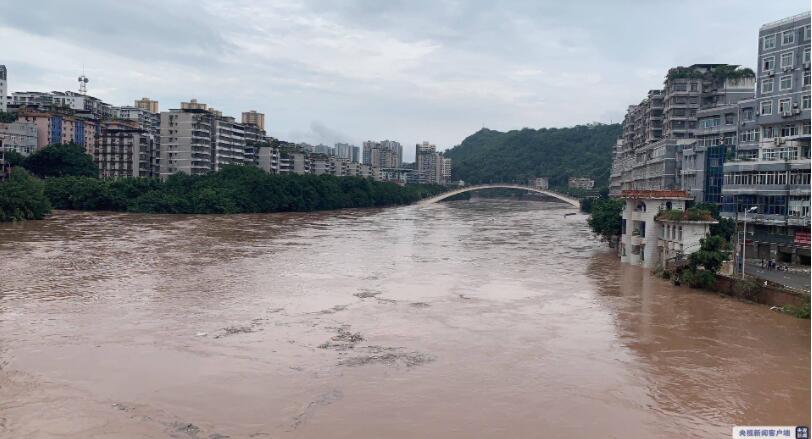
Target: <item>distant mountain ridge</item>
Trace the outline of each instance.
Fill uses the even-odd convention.
[[[566,186],[569,176],[595,178],[597,188],[604,188],[608,186],[613,146],[623,130],[621,124],[590,124],[563,128],[524,129],[501,132],[484,128],[468,137],[459,145],[446,151],[446,156],[451,158],[453,179],[462,179],[467,183],[474,183],[519,181],[523,182],[536,177],[549,177],[552,188]]]

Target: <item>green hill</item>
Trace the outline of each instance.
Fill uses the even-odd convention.
[[[536,177],[550,177],[550,187],[565,187],[569,176],[588,177],[596,179],[596,188],[608,187],[612,149],[622,130],[621,124],[591,124],[565,128],[522,129],[505,132],[483,129],[464,139],[460,145],[446,151],[446,156],[451,158],[453,178],[463,180],[468,183],[524,181]]]

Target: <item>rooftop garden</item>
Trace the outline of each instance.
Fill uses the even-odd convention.
[[[690,67],[677,67],[669,69],[666,78],[668,80],[686,78],[691,79],[716,79],[720,80],[731,79],[754,78],[755,74],[753,70],[749,68],[745,68],[735,65],[722,64],[711,68],[709,71],[703,72]]]
[[[678,221],[714,221],[713,213],[711,211],[697,208],[689,208],[683,211],[679,210],[665,210],[658,213],[656,217],[657,220]]]

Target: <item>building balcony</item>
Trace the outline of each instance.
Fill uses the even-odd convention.
[[[748,224],[775,225],[787,225],[787,215],[765,214],[757,214],[747,214],[746,220]],[[744,212],[738,212],[735,218],[731,215],[726,217],[732,218],[739,222],[743,222],[745,218],[744,216]]]
[[[810,216],[802,217],[789,216],[787,219],[787,225],[792,226],[806,227],[810,227]]]

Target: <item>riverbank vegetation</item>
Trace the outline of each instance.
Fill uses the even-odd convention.
[[[594,233],[598,234],[603,239],[611,243],[620,235],[622,230],[621,223],[624,200],[617,198],[602,197],[593,199],[589,203],[588,209],[591,214],[588,220],[588,224]]]
[[[356,177],[337,177],[325,175],[270,174],[251,166],[227,166],[218,172],[195,176],[176,174],[163,181],[157,179],[127,178],[112,180],[102,180],[86,177],[72,177],[50,178],[45,180],[45,192],[55,208],[62,209],[127,211],[149,213],[254,213],[326,210],[363,207],[380,207],[407,204],[443,191],[441,186],[416,185],[402,186]]]
[[[678,274],[680,282],[684,283],[693,288],[710,288],[716,283],[716,274],[721,267],[723,262],[728,260],[728,243],[720,236],[714,235],[710,235],[700,240],[701,245],[699,250],[689,255],[687,263]]]
[[[32,219],[41,219],[51,211],[51,206],[44,193],[44,184],[38,179],[28,174],[24,169],[17,167],[11,171],[8,179],[0,184],[0,222],[17,221]]]
[[[113,180],[98,179],[92,160],[79,145],[51,145],[26,158],[12,170],[12,178],[0,184],[0,219],[4,221],[41,218],[53,208],[61,209],[126,211],[148,213],[180,213],[197,214],[220,213],[253,213],[326,210],[363,207],[380,207],[408,204],[444,191],[444,187],[436,185],[410,185],[404,186],[357,177],[337,177],[325,175],[269,174],[258,168],[249,166],[227,166],[217,172],[201,175],[175,174],[164,181],[154,178],[124,178]],[[41,180],[30,175],[24,169],[45,178]]]

